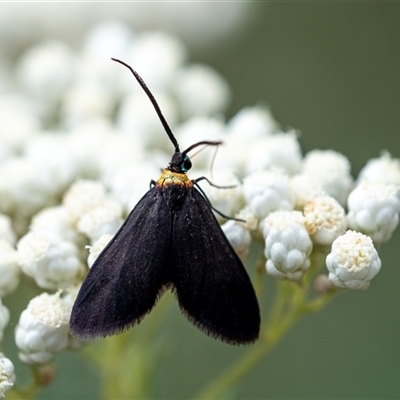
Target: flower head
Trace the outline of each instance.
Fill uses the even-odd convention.
[[[350,162],[344,155],[332,150],[312,150],[305,157],[303,165],[303,172],[313,177],[316,181],[320,183],[325,193],[335,198],[341,205],[345,205],[347,196],[351,189],[353,184],[353,180],[350,174]]]
[[[379,182],[364,180],[351,192],[348,198],[348,207],[349,211],[347,217],[349,227],[364,233],[370,236],[375,244],[380,244],[389,240],[399,222],[400,202],[400,188],[396,185]]]
[[[27,308],[21,313],[20,318],[15,331],[15,337],[16,343],[19,349],[19,356],[22,361],[28,364],[42,364],[51,360],[56,353],[66,348],[68,344],[69,322],[70,309],[69,305],[62,300],[61,291],[52,295],[44,293],[32,299],[29,303]]]
[[[267,272],[274,276],[282,278],[287,278],[291,280],[299,280],[310,265],[309,255],[312,249],[312,242],[308,234],[304,224],[304,218],[300,212],[296,211],[277,211],[270,214],[262,221],[263,235],[265,239],[265,248],[264,252],[267,259],[266,266]]]
[[[358,178],[359,183],[364,180],[389,184],[400,185],[400,160],[392,157],[389,153],[384,151],[379,158],[372,159],[368,161],[364,167],[360,172]]]
[[[266,217],[271,212],[278,210],[292,210],[295,203],[295,197],[289,186],[289,180],[286,175],[275,171],[260,171],[247,176],[243,182],[243,193],[246,200],[248,210],[253,213],[256,218],[261,219]]]
[[[379,271],[381,267],[381,261],[370,237],[358,232],[349,230],[344,234],[340,236],[333,242],[331,252],[326,259],[326,264],[329,271],[329,278],[333,284],[341,288],[360,290],[364,290],[368,288],[370,281]]]
[[[338,236],[344,232],[347,226],[344,208],[332,197],[328,196],[320,196],[306,202],[304,209],[305,225],[314,243],[322,245],[330,245]]]
[[[52,289],[65,288],[78,282],[82,276],[84,271],[84,267],[79,257],[79,250],[75,244],[62,238],[56,234],[44,231],[33,231],[28,233],[19,241],[17,246],[18,256],[18,262],[23,272],[32,277],[41,288]]]

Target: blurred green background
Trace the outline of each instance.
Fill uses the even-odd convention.
[[[282,128],[293,127],[301,132],[300,142],[304,153],[315,148],[336,150],[347,156],[352,164],[354,177],[370,158],[378,157],[382,149],[387,149],[395,157],[400,157],[400,3],[378,2],[276,2],[251,3],[254,13],[247,25],[230,38],[217,44],[190,49],[191,61],[205,62],[215,67],[229,81],[233,94],[233,101],[228,116],[232,115],[242,107],[257,104],[268,104]],[[241,384],[236,395],[238,399],[358,399],[400,399],[400,325],[399,316],[400,300],[399,229],[390,241],[380,248],[383,267],[366,292],[342,292],[322,313],[303,319],[278,346]],[[155,397],[162,399],[189,398],[207,381],[243,351],[205,337],[184,319],[175,305],[164,327],[172,342],[165,350],[154,384]],[[58,374],[56,382],[41,393],[40,399],[91,399],[97,396],[98,377],[89,364],[82,362],[78,354],[65,353],[57,356]],[[211,13],[213,3],[207,3]],[[219,23],[224,24],[224,14]]]

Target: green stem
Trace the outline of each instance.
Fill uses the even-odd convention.
[[[332,293],[317,298],[311,301],[307,301],[306,297],[308,286],[304,286],[294,285],[293,282],[279,282],[278,294],[271,312],[271,318],[262,328],[259,341],[253,347],[217,378],[199,394],[194,398],[198,400],[205,400],[218,399],[254,368],[274,347],[284,336],[297,321],[305,314],[318,311],[324,307],[332,297]],[[292,292],[290,297],[288,292]]]

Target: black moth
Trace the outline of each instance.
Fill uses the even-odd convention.
[[[224,234],[212,212],[210,202],[197,184],[202,179],[190,180],[185,173],[192,167],[187,153],[200,145],[217,145],[221,142],[201,141],[182,152],[154,97],[140,76],[130,66],[119,60],[112,59],[129,68],[151,101],[175,149],[170,164],[130,213],[125,222],[99,256],[85,278],[73,307],[70,322],[72,334],[78,338],[89,339],[120,333],[140,322],[151,310],[164,290],[169,287],[174,291],[182,311],[192,323],[206,334],[231,344],[244,344],[253,342],[258,338],[260,325],[260,312],[254,290],[245,268]]]

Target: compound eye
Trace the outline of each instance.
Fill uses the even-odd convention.
[[[187,172],[192,166],[191,160],[190,159],[188,155],[185,155],[184,161],[182,163],[180,167],[180,168],[183,172]]]

